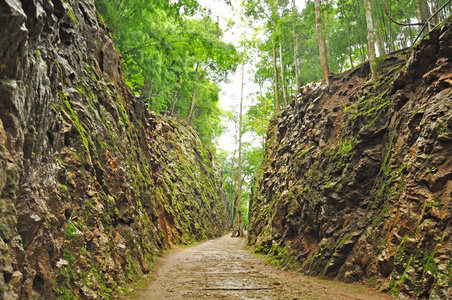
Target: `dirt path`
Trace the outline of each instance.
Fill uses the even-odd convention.
[[[294,299],[332,299],[336,300],[347,299],[390,299],[387,295],[371,292],[354,285],[348,285],[331,281],[327,281],[296,275],[292,272],[285,272],[263,263],[262,258],[254,256],[244,248],[245,240],[238,238],[232,238],[228,235],[190,248],[182,249],[163,257],[159,262],[157,271],[154,278],[146,290],[140,293],[138,299],[156,300],[161,299]]]

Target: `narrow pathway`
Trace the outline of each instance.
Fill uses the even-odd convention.
[[[358,286],[311,278],[280,270],[265,264],[260,257],[253,256],[244,248],[245,240],[240,238],[232,238],[228,235],[190,248],[182,249],[163,257],[159,262],[157,271],[147,290],[143,291],[138,298],[143,300],[174,299],[304,299],[332,299],[337,300],[344,299],[391,299],[386,295],[368,291]]]

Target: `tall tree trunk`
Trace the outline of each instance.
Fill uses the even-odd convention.
[[[280,40],[279,45],[279,50],[280,64],[281,74],[280,72],[281,79],[281,83],[283,95],[283,104],[285,107],[288,103],[287,93],[287,89],[285,79],[284,65],[282,51],[282,44]],[[283,17],[283,8],[281,5],[281,10],[280,15],[282,19]]]
[[[276,113],[278,114],[280,111],[279,95],[278,76],[277,62],[276,53],[276,49],[274,45],[273,47],[273,65],[274,69],[275,91],[275,99]]]
[[[359,41],[358,46],[359,52],[361,56],[362,60],[364,60],[366,59],[365,50],[365,46],[363,40],[363,35],[361,32],[362,27],[359,21],[360,21],[358,17],[357,18],[357,27],[356,25],[358,38]],[[359,16],[360,14],[360,1],[352,1],[354,10],[355,16]]]
[[[265,153],[265,141],[264,124],[264,106],[263,99],[264,101],[263,95],[263,91],[262,93],[263,87],[262,82],[260,85],[259,83],[260,90],[261,108],[261,133],[262,133],[261,137],[261,141],[262,145],[263,153]]]
[[[196,95],[196,81],[193,89],[192,98],[192,99],[189,112],[187,118],[187,120],[190,120],[193,112],[194,106]]]
[[[390,53],[390,34],[389,29],[391,21],[386,18],[384,16],[380,18],[382,26],[382,27],[379,28],[382,30],[382,34],[384,38],[385,47],[386,53]]]
[[[431,0],[430,3],[432,10],[431,8],[431,12],[432,16],[437,10],[439,6],[438,6],[436,2],[438,1]],[[433,17],[432,21],[435,26],[438,25],[439,21],[438,16],[438,14],[436,14],[435,17]]]
[[[298,37],[297,35],[295,36],[294,51],[295,68],[296,80],[297,89],[296,93],[298,93],[299,92],[302,85],[301,71],[300,60],[298,54],[299,44]]]
[[[373,23],[375,24],[375,26],[377,42],[379,53],[380,56],[385,55],[386,51],[385,53],[384,41],[383,39],[381,27],[378,21]],[[411,31],[411,26],[410,29]]]
[[[420,19],[421,23],[426,23],[428,19],[429,19],[431,15],[429,6],[427,2],[427,0],[418,0],[418,3],[420,15]],[[430,28],[429,28],[430,26],[429,25],[424,27],[423,34],[427,34],[429,32]]]
[[[376,61],[376,52],[375,47],[374,30],[372,16],[370,0],[364,0],[365,7],[366,13],[367,33],[368,41],[368,54],[370,67],[372,75],[371,81],[372,79],[373,81],[376,77],[377,62]]]
[[[231,237],[239,237],[244,236],[242,223],[241,208],[241,176],[242,154],[242,111],[243,107],[244,89],[244,83],[245,63],[244,59],[242,66],[242,72],[241,95],[240,103],[239,118],[239,148],[238,153],[239,151],[238,162],[238,184],[237,189],[238,187],[237,202],[237,219],[234,230]]]
[[[284,69],[283,59],[282,54],[282,45],[280,41],[279,46],[280,65],[281,72],[280,74],[281,78],[281,82],[283,95],[283,105],[286,106],[288,102],[287,99],[287,90],[285,82]]]
[[[326,12],[327,19],[326,30],[326,47],[327,57],[330,58],[331,56],[331,44],[330,27],[330,15],[328,9]],[[325,0],[327,5],[328,5],[328,0]]]
[[[349,52],[349,59],[351,67],[351,68],[355,68],[354,67],[352,56],[352,52],[351,37],[350,22],[345,9],[343,0],[341,2],[342,13],[343,13],[347,23],[347,32]]]
[[[203,77],[203,71],[201,68],[201,73],[198,79],[197,77],[196,79],[192,95],[192,99],[189,112],[187,118],[187,120],[190,120],[193,114],[194,110],[196,95],[196,87],[197,89],[196,83],[200,81]],[[195,72],[195,78],[198,72],[198,68],[199,64],[197,62]]]
[[[236,210],[235,204],[236,202],[235,192],[235,188],[234,169],[235,157],[237,150],[237,133],[238,135],[237,128],[237,124],[235,127],[236,132],[235,133],[234,146],[234,150],[231,165],[231,202],[232,200],[231,207],[231,228],[232,228]]]
[[[295,69],[296,83],[297,89],[296,93],[298,93],[300,89],[301,85],[301,76],[300,63],[298,55],[298,51],[299,45],[298,40],[298,36],[295,29],[295,23],[296,9],[295,0],[291,0],[292,8],[293,28],[292,32],[294,41],[294,61]]]
[[[329,80],[328,75],[330,72],[328,64],[327,56],[326,52],[324,39],[322,29],[322,22],[320,4],[320,0],[316,0],[314,1],[315,5],[316,24],[316,28],[319,50],[321,67],[322,71],[323,77],[327,85],[329,85]]]
[[[393,31],[392,22],[389,22],[388,27],[389,25],[389,51],[390,53],[394,51],[395,51],[394,36]]]
[[[142,89],[143,93],[142,95],[144,99],[145,98],[149,99],[151,97],[153,85],[153,80],[146,82],[145,83]]]
[[[179,88],[180,80],[181,76],[179,72],[178,75],[178,77],[176,89],[173,97],[172,105],[170,113],[171,117],[174,113],[175,106],[177,98],[177,97],[179,90],[180,86]]]

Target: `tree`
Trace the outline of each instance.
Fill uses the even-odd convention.
[[[299,48],[298,40],[298,36],[296,32],[295,17],[296,19],[296,9],[295,0],[291,0],[292,10],[292,16],[293,20],[292,21],[293,27],[292,32],[293,30],[294,50],[294,63],[296,80],[297,91],[296,89],[297,94],[300,89],[301,82],[300,67],[300,62],[298,56],[298,46]]]
[[[365,7],[366,13],[366,17],[368,37],[368,52],[369,62],[372,76],[370,80],[374,80],[376,77],[377,66],[376,57],[375,43],[374,36],[374,30],[372,17],[372,13],[371,9],[370,0],[364,0]]]
[[[236,215],[237,208],[236,207],[236,201],[235,182],[234,174],[235,172],[235,158],[237,151],[237,138],[238,140],[237,132],[235,132],[234,149],[233,154],[231,160],[231,201],[232,201],[231,218],[232,224]],[[236,129],[237,131],[237,126]]]
[[[178,78],[175,91],[174,94],[171,108],[170,115],[172,116],[174,113],[175,105],[177,100],[177,96],[180,88],[180,78],[181,76],[179,72],[177,75]]]
[[[420,15],[420,19],[421,23],[425,24],[427,22],[431,15],[429,6],[427,2],[427,0],[418,0],[419,9]],[[424,26],[423,34],[424,34],[428,33],[430,29],[429,28],[428,26]]]
[[[200,11],[197,1],[154,1],[134,0],[126,1],[96,0],[96,5],[106,21],[121,53],[126,80],[130,87],[148,103],[149,108],[158,112],[167,111],[171,114],[186,118],[194,125],[203,141],[210,146],[214,147],[216,137],[222,132],[220,117],[222,112],[218,106],[219,83],[227,80],[228,74],[236,69],[239,61],[238,53],[233,44],[222,41],[223,33],[218,23],[204,12]],[[193,15],[197,10],[199,15]]]
[[[193,114],[194,109],[195,105],[196,95],[196,90],[198,83],[199,80],[200,82],[203,78],[203,72],[201,71],[198,79],[194,84],[193,90],[192,99],[189,112],[188,113],[187,120],[190,120]],[[195,72],[195,76],[199,74],[198,73],[199,63],[196,64]]]
[[[348,50],[350,65],[353,69],[354,65],[353,66],[352,52],[351,35],[350,22],[344,4],[345,0],[340,0],[340,10],[341,12],[344,16],[346,21],[347,31]]]
[[[285,78],[284,66],[283,55],[283,48],[281,38],[282,40],[282,35],[281,33],[282,31],[280,26],[279,26],[275,28],[275,29],[278,35],[279,43],[279,55],[280,61],[279,59],[280,65],[281,84],[283,96],[283,104],[285,107],[288,103],[287,88]],[[282,1],[278,3],[280,11],[280,20],[284,19],[284,2]],[[281,26],[281,21],[280,23]]]
[[[244,131],[252,133],[253,137],[256,136],[260,143],[262,150],[265,146],[265,137],[269,121],[274,111],[274,104],[271,99],[263,95],[263,88],[261,83],[259,93],[255,93],[255,97],[253,103],[249,106],[244,119]]]
[[[281,29],[279,26],[279,22],[283,15],[283,8],[287,3],[284,1],[267,0],[265,1],[244,1],[245,9],[245,16],[251,17],[255,20],[259,20],[265,17],[266,21],[265,25],[266,29],[270,34],[271,47],[273,56],[274,82],[275,93],[276,111],[278,113],[280,109],[279,86],[279,81],[278,77],[281,76],[281,87],[283,95],[283,104],[287,105],[287,91],[285,81],[284,68],[282,54],[282,44],[280,39]],[[276,47],[279,47],[280,69],[279,76],[278,73],[278,59]],[[281,14],[277,13],[280,9]]]
[[[243,109],[244,87],[245,60],[243,59],[242,67],[241,88],[240,108],[239,113],[239,130],[238,139],[239,143],[238,154],[238,182],[237,187],[238,191],[237,198],[237,217],[235,227],[231,237],[240,237],[244,235],[243,230],[241,209],[242,181],[242,173],[241,175],[242,167],[242,119]],[[244,53],[244,59],[246,54]]]
[[[392,22],[402,26],[415,26],[424,25],[424,24],[429,17],[429,11],[428,4],[426,4],[425,0],[420,0],[417,2],[421,3],[419,5],[421,11],[420,13],[421,19],[421,23],[403,23],[396,20],[391,16],[387,7],[385,0],[382,0],[383,8],[386,15]],[[423,12],[422,9],[425,9],[424,5],[428,6],[427,7],[428,12]],[[425,20],[426,21],[422,21],[422,17],[426,17],[425,16],[428,15]]]
[[[230,114],[230,120],[234,122],[234,148],[231,159],[230,177],[231,187],[230,199],[232,208],[231,211],[231,219],[232,225],[233,225],[236,215],[237,209],[236,200],[237,200],[235,188],[235,176],[234,178],[235,170],[235,158],[238,150],[237,147],[239,136],[239,130],[235,113]]]
[[[283,95],[283,104],[285,107],[288,103],[287,89],[285,80],[284,69],[283,57],[282,50],[282,45],[280,41],[279,46],[280,65],[281,73],[280,71],[281,79],[281,83]]]
[[[320,4],[320,0],[315,0],[314,3],[315,3],[316,23],[316,28],[318,43],[320,59],[321,66],[323,77],[327,85],[329,85],[329,80],[328,76],[330,72],[328,64],[327,54],[326,51],[322,28],[322,21]]]
[[[278,77],[278,72],[276,54],[276,49],[274,45],[272,49],[273,51],[273,59],[274,77],[275,95],[275,99],[276,111],[277,115],[280,111],[280,103],[279,96]]]

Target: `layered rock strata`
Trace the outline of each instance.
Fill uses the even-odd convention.
[[[186,243],[220,235],[227,227],[227,206],[218,162],[191,128],[177,121],[150,113],[144,103],[136,98],[125,83],[118,54],[95,9],[94,0],[78,1],[42,0],[32,1],[0,0],[0,299],[99,299],[117,297],[127,285],[151,270],[156,256],[171,243]]]
[[[249,243],[258,251],[269,254],[282,266],[296,269],[309,274],[351,282],[358,282],[387,291],[401,298],[408,296],[423,299],[450,299],[452,295],[452,196],[452,20],[448,20],[406,53],[388,56],[380,65],[379,78],[370,83],[368,63],[331,79],[329,88],[320,83],[304,86],[301,92],[271,123],[269,127],[264,161],[260,169],[250,207]]]

